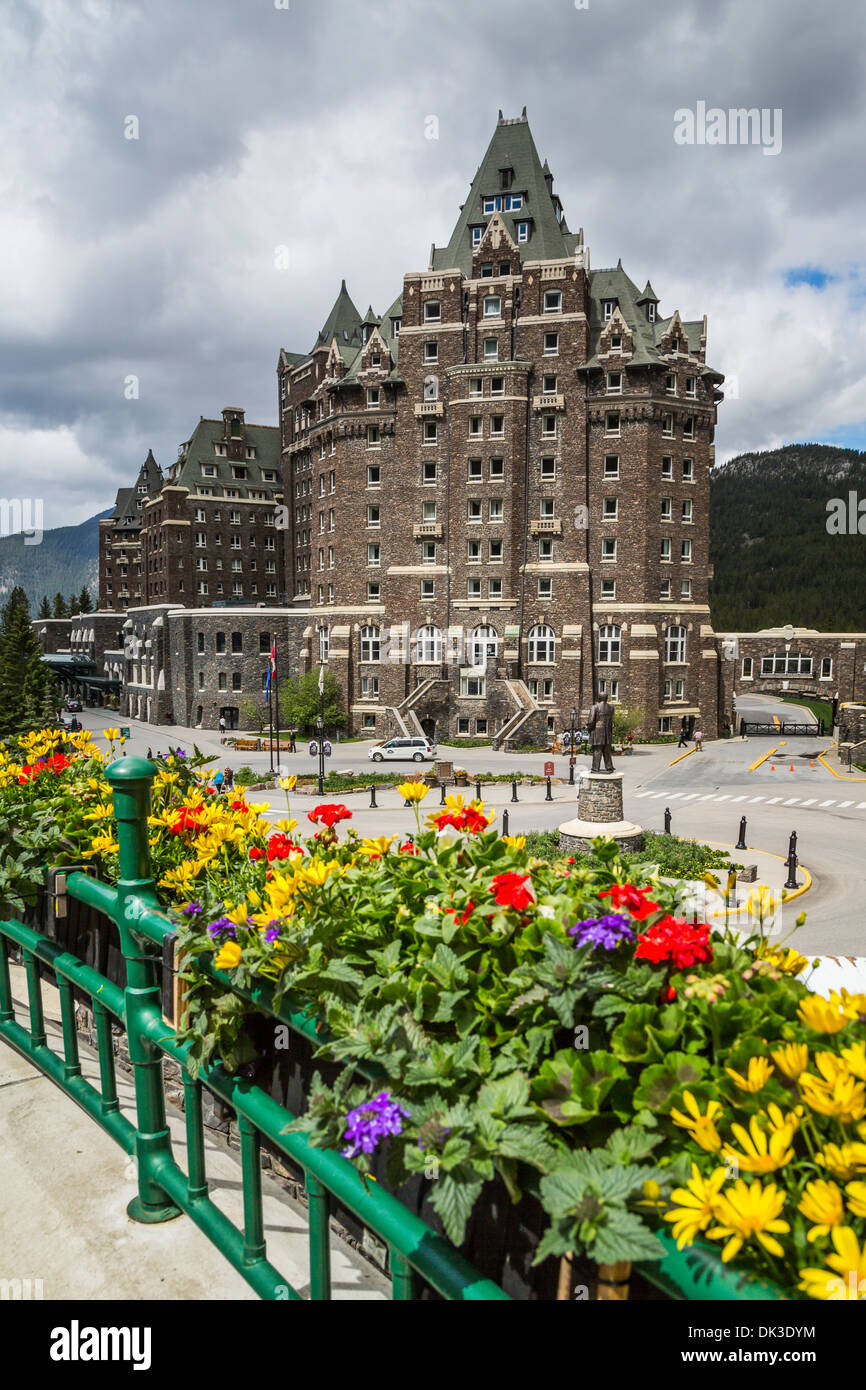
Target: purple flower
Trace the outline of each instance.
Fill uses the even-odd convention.
[[[569,930],[569,934],[575,937],[575,945],[580,946],[590,944],[594,947],[600,946],[609,951],[615,950],[623,941],[632,941],[636,938],[634,930],[629,924],[629,919],[619,914],[610,914],[600,918],[580,920]]]
[[[270,943],[278,938],[280,929],[278,923],[275,921],[270,923],[265,933],[264,941]]]
[[[187,755],[186,750],[177,747],[174,751],[175,756],[180,759],[185,759]]]
[[[216,920],[208,925],[207,930],[210,935],[215,938],[226,937],[236,940],[236,932],[235,925],[229,918],[224,916]]]
[[[368,1155],[374,1151],[380,1140],[402,1132],[402,1117],[408,1117],[408,1112],[397,1102],[392,1100],[388,1091],[382,1091],[378,1096],[349,1111],[346,1117],[347,1123],[345,1138],[350,1141],[349,1147],[343,1150],[343,1157],[351,1158],[362,1152]]]
[[[202,906],[198,899],[192,901],[180,909],[181,913],[189,915],[193,915],[202,912]]]

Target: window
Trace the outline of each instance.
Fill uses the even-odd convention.
[[[482,378],[478,377],[470,378],[469,385],[469,396],[472,398],[478,398],[482,396],[483,392],[483,385]]]
[[[543,307],[545,313],[562,313],[562,292],[554,290],[549,290],[544,292],[544,302]]]
[[[672,480],[673,476],[673,459],[669,456],[662,457],[661,476],[663,480]]]
[[[616,539],[606,538],[602,540],[601,558],[603,562],[615,562],[617,554],[617,543]]]
[[[542,390],[543,394],[555,394],[557,391],[557,383],[558,379],[557,374],[553,373],[543,374],[542,381]]]
[[[470,637],[469,649],[471,665],[475,667],[485,666],[488,660],[495,660],[498,653],[499,638],[495,628],[489,625],[480,625],[473,630]]]
[[[259,654],[269,655],[271,648],[271,640],[270,633],[266,631],[261,631],[259,634]]]
[[[761,676],[773,675],[792,676],[811,676],[813,664],[811,656],[807,656],[800,653],[782,652],[761,658]]]
[[[503,558],[503,542],[501,539],[489,540],[489,560],[492,562],[501,562]]]
[[[437,322],[441,321],[441,309],[439,301],[431,300],[427,300],[424,306],[424,322]]]
[[[691,500],[684,500],[681,507],[682,513],[682,519],[683,523],[689,524],[693,522],[693,504]]]
[[[368,425],[366,433],[366,442],[367,448],[376,448],[380,447],[380,436],[379,427],[374,425]]]
[[[370,543],[367,547],[367,562],[368,566],[380,566],[380,556],[381,552],[379,543]],[[320,550],[320,569],[321,567],[321,561],[322,553]]]
[[[483,318],[499,318],[501,315],[501,298],[498,296],[489,295],[484,299],[483,308]]]
[[[437,480],[437,463],[433,461],[423,463],[422,470],[422,482],[426,485],[435,484]]]
[[[619,663],[621,659],[621,630],[618,625],[608,624],[599,628],[598,651],[598,662],[603,663]]]
[[[672,372],[666,374],[665,381],[665,392],[669,395],[676,395],[676,374]]]
[[[435,420],[428,420],[423,422],[423,443],[426,445],[436,445],[438,438],[438,426]]]
[[[198,653],[205,653],[205,634],[202,632],[197,632],[197,649]]]
[[[556,461],[554,457],[543,457],[541,460],[541,476],[542,480],[554,480],[556,476]]]
[[[494,338],[488,338],[484,340],[483,351],[484,361],[498,361],[498,340]]]
[[[660,543],[660,560],[665,563],[671,562],[671,542],[669,538],[663,538]]]
[[[490,378],[490,393],[492,397],[500,397],[505,395],[505,378],[500,376]]]
[[[436,559],[436,545],[435,541],[424,541],[422,544],[422,563],[435,563]]]
[[[328,568],[334,568],[335,564],[335,551],[333,546],[328,546]],[[271,568],[268,572],[274,572]]]
[[[381,642],[380,628],[376,626],[363,626],[360,632],[360,660],[377,662],[380,660]]]
[[[671,498],[661,498],[661,505],[660,518],[662,522],[670,522],[672,519],[672,507],[673,503]]]
[[[605,433],[608,435],[620,435],[620,416],[619,412],[607,412],[605,416]]]
[[[480,246],[483,234],[483,227],[472,227],[471,232],[471,242],[473,249],[474,249]]]
[[[242,673],[238,671],[232,673],[232,691],[242,691]]]
[[[552,599],[552,578],[548,577],[539,577],[537,581],[537,595],[539,599]]]
[[[604,460],[604,478],[619,478],[619,455],[607,455]]]
[[[478,563],[481,559],[481,540],[469,540],[467,544],[467,557],[469,563]]]
[[[612,579],[602,579],[601,584],[601,598],[611,600],[615,599],[616,595],[616,581]]]
[[[555,514],[555,499],[545,497],[540,500],[540,519],[553,519]]]
[[[483,698],[486,693],[486,678],[483,676],[461,676],[460,683],[460,693],[462,697]]]
[[[603,512],[602,517],[603,521],[616,521],[618,517],[618,499],[614,497],[607,497],[603,499]]]
[[[229,514],[229,523],[232,525],[241,525],[241,514],[239,510],[231,510]]]
[[[502,479],[504,476],[504,460],[501,458],[491,458],[489,465],[489,477],[491,480],[496,479]]]
[[[611,703],[618,703],[619,699],[619,679],[599,679],[598,685],[599,695],[607,694]]]
[[[367,527],[374,527],[378,528],[380,525],[381,509],[379,505],[369,505],[366,510],[367,520]]]
[[[686,629],[681,626],[672,626],[666,629],[665,638],[665,662],[683,664],[686,659]]]
[[[441,630],[437,627],[430,624],[419,629],[415,635],[413,659],[418,664],[436,664],[442,661],[442,637]]]
[[[379,408],[380,402],[380,391],[378,387],[367,387],[366,398],[367,408]]]
[[[557,416],[553,413],[542,415],[542,436],[547,439],[555,437],[557,433]]]
[[[668,438],[672,438],[674,434],[674,418],[672,414],[665,414],[662,420],[662,436]]]
[[[420,580],[420,595],[422,600],[431,600],[435,598],[435,580],[430,578]]]
[[[623,387],[623,374],[619,371],[607,373],[607,394],[621,394]]]
[[[425,363],[434,363],[438,362],[438,343],[434,340],[425,342],[424,349],[424,359]]]
[[[470,499],[467,504],[468,508],[467,514],[469,523],[479,523],[483,520],[482,511],[482,503],[480,499]]]
[[[686,440],[695,440],[695,422],[693,416],[689,416],[685,419],[683,431],[683,438]]]
[[[215,649],[217,653],[226,653],[226,636],[224,632],[217,632],[215,636]]]
[[[692,563],[692,540],[683,540],[681,543],[681,559],[683,563]]]
[[[367,593],[367,602],[378,602],[380,599],[380,581],[367,581],[366,591]]]
[[[616,303],[616,299],[609,299],[602,302],[603,319],[606,322],[612,318]]]
[[[500,438],[504,436],[504,417],[500,415],[495,415],[491,417],[491,426],[490,431],[491,437],[498,437]]]
[[[482,417],[478,416],[473,416],[469,418],[469,435],[473,438],[481,438],[482,434]]]
[[[544,337],[544,355],[558,355],[559,343],[559,334],[556,332],[545,332]]]
[[[741,675],[743,679],[753,679],[753,657],[744,657],[742,661],[741,670]]]
[[[436,518],[437,506],[436,502],[432,501],[422,502],[422,521],[426,523],[435,522]]]
[[[553,630],[549,626],[542,624],[531,627],[528,638],[528,659],[530,663],[552,663],[555,659],[555,636]]]
[[[681,599],[691,600],[691,579],[682,579],[680,585],[680,595]]]
[[[685,381],[685,393],[686,397],[693,398],[697,396],[696,383],[696,377],[692,376],[686,376]]]
[[[480,599],[481,595],[481,582],[480,578],[470,578],[467,582],[467,597],[470,599]]]
[[[367,699],[377,699],[379,695],[379,677],[375,675],[363,675],[360,684],[362,698]]]
[[[468,735],[470,732],[470,720],[467,718],[458,718],[457,723],[457,731],[458,735]]]
[[[243,650],[243,640],[242,633],[238,632],[233,632],[231,635],[231,650],[233,654],[242,654]]]
[[[470,459],[468,462],[468,481],[482,481],[482,461],[479,459]]]
[[[503,518],[503,500],[500,498],[491,498],[489,504],[489,520],[492,522],[502,522]]]
[[[609,348],[610,352],[622,352],[622,337],[619,333],[614,335],[611,335],[609,342]]]
[[[693,460],[689,458],[683,460],[682,467],[682,477],[684,482],[690,482],[694,481],[694,467]]]
[[[833,674],[833,663],[832,658],[826,657],[821,659],[820,674],[820,679],[825,680],[831,679]]]
[[[502,598],[502,578],[488,578],[488,598],[492,600],[497,600]]]
[[[521,221],[516,224],[517,234],[517,240],[518,244],[523,244],[528,242],[529,238],[529,223],[525,221]]]
[[[380,487],[381,470],[380,465],[369,465],[367,468],[367,487]],[[324,484],[324,477],[322,477],[322,484]],[[324,493],[324,487],[322,487],[322,493]]]
[[[659,718],[658,723],[658,732],[661,734],[670,734],[672,730],[672,720],[671,716],[664,716]]]

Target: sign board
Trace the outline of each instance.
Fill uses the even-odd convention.
[[[120,729],[120,736],[128,740],[130,736],[130,728],[123,725]]]
[[[554,761],[546,761],[544,764],[544,777],[552,777],[554,774]]]

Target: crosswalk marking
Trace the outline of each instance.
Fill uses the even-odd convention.
[[[669,803],[680,800],[685,804],[693,801],[737,804],[746,802],[750,805],[762,804],[769,806],[783,805],[787,807],[798,805],[804,808],[823,809],[836,806],[840,809],[854,808],[858,810],[866,810],[866,800],[856,803],[850,800],[839,802],[834,798],[829,798],[819,802],[815,796],[804,799],[796,796],[785,798],[781,795],[766,797],[764,793],[752,797],[747,793],[733,796],[729,793],[719,794],[714,792],[702,793],[698,791],[687,793],[683,791],[659,791],[645,790],[634,794],[636,799],[645,798],[656,800],[663,799]]]
[[[718,802],[726,801],[730,799],[730,794],[724,794],[720,795],[716,798]]]
[[[692,793],[684,796],[683,799],[685,801],[690,801],[698,797],[699,793]]]
[[[815,804],[817,798],[810,798],[803,801],[802,803],[803,807],[808,806]]]
[[[761,796],[751,797],[749,804],[753,804],[764,801],[764,798],[762,794]]]
[[[782,798],[778,796],[768,799],[767,805],[772,805],[776,804],[782,800]]]
[[[865,801],[858,803],[856,809],[862,809],[866,808],[866,801]]]
[[[821,808],[836,804],[835,803],[835,798],[830,800],[826,800],[820,803]]]
[[[747,799],[747,795],[744,794],[736,797],[732,798],[732,804],[743,801]]]
[[[716,798],[715,797],[715,793],[709,793],[699,797],[699,801],[704,801]]]
[[[849,807],[853,805],[853,801],[845,801],[838,803],[840,809]]]
[[[795,804],[800,800],[798,797],[793,797],[784,801],[783,805],[787,806]]]

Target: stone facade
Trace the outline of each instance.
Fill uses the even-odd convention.
[[[866,700],[866,633],[821,633],[812,629],[785,627],[750,633],[723,633],[718,636],[721,677],[720,707],[724,723],[736,728],[732,696],[749,692],[779,695],[789,692],[842,704]]]

